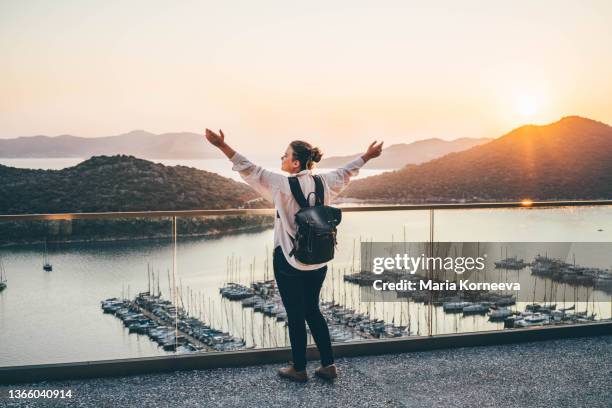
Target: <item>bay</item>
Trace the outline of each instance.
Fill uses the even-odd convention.
[[[0,296],[0,366],[142,357],[168,354],[145,336],[130,334],[117,317],[101,313],[100,301],[112,297],[131,297],[148,289],[147,267],[155,271],[155,286],[159,286],[163,297],[169,298],[170,276],[174,262],[172,240],[154,240],[49,244],[49,258],[53,265],[53,272],[42,271],[42,245],[26,245],[0,248],[9,284]],[[220,297],[219,288],[229,280],[227,269],[231,258],[236,269],[231,280],[246,284],[255,279],[272,278],[271,261],[273,233],[269,230],[210,238],[178,238],[176,260],[177,285],[182,288],[184,306],[214,327],[246,339],[247,346],[262,347],[286,346],[288,342],[285,325]],[[542,242],[612,242],[612,207],[435,211],[435,236],[437,241]],[[351,272],[359,260],[352,250],[362,241],[426,241],[429,234],[429,211],[346,212],[339,231],[339,246],[336,259],[332,262],[322,292],[322,300],[335,302],[395,324],[410,325],[413,335],[427,335],[428,307],[412,302],[364,302],[358,286],[343,282],[343,275]],[[490,322],[485,317],[445,314],[440,307],[433,307],[432,334],[503,329],[503,324]],[[610,268],[609,258],[600,253],[574,253],[577,264]],[[597,318],[610,318],[610,302],[579,302],[576,309],[597,313]],[[525,285],[537,278],[526,271],[512,272]],[[504,281],[503,272],[497,271],[493,281]],[[519,310],[524,309],[524,304],[517,304]]]

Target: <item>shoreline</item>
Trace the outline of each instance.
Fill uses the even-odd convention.
[[[155,234],[157,235],[139,236],[125,236],[110,238],[76,239],[71,239],[47,240],[47,244],[62,244],[85,243],[110,242],[135,241],[140,241],[166,239],[170,239],[174,236],[171,234]],[[247,232],[260,232],[274,227],[272,225],[268,226],[258,225],[256,226],[247,226],[240,228],[232,228],[227,230],[202,233],[187,233],[185,234],[177,233],[177,238],[195,238],[202,237],[219,238],[224,236]],[[0,244],[0,248],[6,248],[18,246],[31,246],[44,244],[45,240],[36,240],[38,241],[19,242],[15,242]]]

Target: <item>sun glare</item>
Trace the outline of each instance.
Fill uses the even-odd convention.
[[[524,118],[531,118],[535,116],[540,112],[541,106],[541,99],[535,95],[531,94],[525,94],[518,97],[516,102],[517,106],[517,110],[520,115]]]

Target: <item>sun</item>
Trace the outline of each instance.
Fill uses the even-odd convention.
[[[531,118],[535,116],[540,112],[541,106],[541,99],[533,94],[523,94],[517,98],[517,110],[520,115],[524,118]]]

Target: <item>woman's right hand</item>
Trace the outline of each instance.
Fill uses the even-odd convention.
[[[219,134],[217,134],[209,129],[207,128],[205,132],[205,135],[208,141],[212,144],[217,147],[221,147],[225,144],[224,137],[222,130],[219,130]]]

